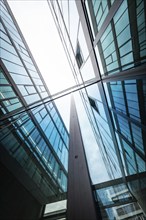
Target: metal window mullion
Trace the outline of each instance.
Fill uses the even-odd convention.
[[[46,90],[49,95],[50,95],[50,93],[43,78],[37,65],[29,48],[24,37],[23,36],[23,35],[18,25],[16,19],[15,21],[15,17],[14,17],[12,12],[10,8],[8,3],[7,2],[6,0],[5,2],[6,6],[9,13],[13,20],[14,24],[16,27],[16,28],[18,31],[22,41],[24,44],[26,48],[26,52],[27,51],[29,55],[31,60],[32,60],[32,62],[34,65],[40,78],[41,79]],[[38,92],[39,96],[40,95],[38,90],[37,89],[36,87],[36,89]],[[34,82],[33,85],[35,85]],[[19,55],[20,57],[20,54]],[[40,97],[41,99],[41,96]]]
[[[131,79],[141,79],[146,77],[145,73],[146,65],[141,65],[143,66],[139,66],[139,67],[128,70],[122,71],[117,73],[111,74],[113,75],[104,76],[102,77],[102,81],[105,82],[119,81]]]
[[[67,176],[67,172],[64,167],[60,161],[60,160],[57,154],[53,148],[53,146],[51,145],[49,140],[46,136],[42,130],[42,129],[34,116],[32,112],[30,112],[31,117],[33,122],[38,129],[40,133],[40,134],[43,138],[47,144],[47,145],[49,148],[51,152],[55,159],[58,163],[66,176]],[[53,130],[52,128],[52,131],[50,135],[52,134]]]
[[[115,0],[111,8],[110,9],[108,14],[104,22],[101,27],[99,32],[97,34],[94,41],[94,47],[95,47],[103,34],[107,27],[110,23],[114,15],[117,11],[121,4],[122,4],[123,0]]]
[[[130,146],[134,153],[137,153],[139,156],[140,158],[141,156],[142,160],[146,161],[146,159],[144,155],[138,150],[137,149],[137,148],[132,145],[129,140],[126,139],[128,138],[124,138],[126,137],[117,130],[116,131],[116,132],[119,136],[121,138]]]

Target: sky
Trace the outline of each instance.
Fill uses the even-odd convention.
[[[75,84],[61,41],[54,22],[48,5],[46,0],[8,0],[9,4],[18,23],[26,41],[33,55],[35,60],[46,83],[49,89],[52,94],[67,88]],[[82,125],[83,133],[82,133],[90,172],[92,181],[93,183],[102,182],[108,180],[108,177],[102,160],[94,137],[88,120],[84,110],[83,106],[78,104],[82,102],[80,98],[77,94],[76,98],[78,106],[77,110],[80,116],[79,119]],[[66,125],[69,129],[70,103],[70,96],[66,96],[65,98],[58,99],[56,103]]]
[[[47,1],[43,0],[9,0],[8,2],[11,8],[20,28],[29,47],[39,68],[42,75],[51,93],[52,94],[60,91],[74,85],[74,80],[67,60],[64,51],[62,44],[51,14]],[[69,96],[57,101],[56,103],[59,108],[61,114],[68,129],[69,125],[70,100]]]

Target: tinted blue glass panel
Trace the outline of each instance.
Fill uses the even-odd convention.
[[[134,155],[134,152],[128,144],[123,140],[122,140],[124,147],[125,154],[128,168],[129,174],[135,174],[137,171],[136,167],[136,163]]]
[[[51,133],[52,133],[52,131],[54,127],[54,125],[52,121],[51,120],[46,130],[45,131],[46,136],[49,138]]]
[[[1,86],[0,89],[0,99],[2,99],[14,97],[16,96],[12,88],[13,87],[7,86]]]
[[[141,128],[132,123],[131,124],[132,132],[133,136],[133,140],[135,145],[138,150],[140,150],[141,153],[145,154],[144,151],[144,145],[143,136],[143,132]]]
[[[54,126],[54,128],[49,139],[49,140],[53,147],[55,147],[54,144],[55,139],[57,134],[57,130]]]
[[[117,39],[119,48],[121,45],[122,45],[131,38],[130,28],[129,24],[118,36]]]
[[[54,145],[53,145],[56,152],[57,152],[58,147],[59,145],[60,137],[58,133],[57,133],[54,143]]]
[[[9,72],[16,73],[26,76],[27,76],[27,74],[24,68],[23,67],[18,65],[14,63],[8,62],[8,61],[3,59],[3,61],[5,65]],[[30,80],[29,78],[29,82],[32,82]],[[21,83],[22,85],[22,80]],[[18,77],[20,77],[19,75]],[[25,83],[24,81],[23,83]]]
[[[42,139],[41,139],[37,146],[39,150],[39,152],[41,155],[44,151],[46,147],[46,142]]]
[[[39,100],[40,100],[40,98],[38,94],[34,94],[34,95],[25,96],[24,98],[28,105],[29,104],[30,104]]]
[[[136,154],[136,158],[138,166],[138,171],[141,172],[145,172],[146,170],[146,163],[141,157]]]
[[[48,126],[50,122],[50,118],[49,115],[45,115],[47,116],[41,121],[40,125],[43,130],[44,132],[47,126]]]

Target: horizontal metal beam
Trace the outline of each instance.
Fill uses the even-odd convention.
[[[116,201],[112,204],[106,205],[104,205],[100,207],[102,209],[100,210],[110,208],[118,206],[125,205],[130,203],[137,202],[137,200],[135,198],[131,197],[129,198],[124,200],[124,198],[122,201],[122,199],[118,201]]]
[[[125,183],[123,178],[119,178],[115,179],[104,182],[97,184],[92,185],[93,190],[96,190],[108,187],[113,186],[120,184]],[[126,181],[126,183],[132,181],[140,179],[146,178],[146,172],[141,172],[141,173],[130,175],[125,177]]]
[[[140,66],[130,69],[126,70],[113,74],[105,76],[102,77],[102,81],[105,82],[116,81],[135,79],[141,79],[146,77],[146,66],[145,64],[141,66]]]
[[[54,220],[59,219],[66,218],[66,209],[64,210],[58,211],[50,213],[47,214],[42,217],[41,220]]]

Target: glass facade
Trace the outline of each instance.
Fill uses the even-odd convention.
[[[146,98],[145,84],[146,42],[146,23],[145,19],[146,3],[144,0],[128,0],[118,1],[105,0],[65,1],[48,1],[51,10],[62,41],[77,83],[84,83],[85,88],[80,91],[81,97],[94,133],[101,154],[106,168],[109,175],[109,180],[117,181],[121,177],[121,185],[114,186],[115,182],[108,188],[101,186],[99,190],[95,190],[95,198],[100,208],[103,219],[145,219],[146,211],[145,205],[146,203],[146,189],[145,185],[146,165],[145,115],[146,113],[145,104]],[[90,86],[85,86],[88,80],[97,81]],[[79,107],[80,103],[78,101],[75,106]],[[130,182],[127,178],[133,178]],[[85,127],[81,124],[81,128]]]
[[[146,171],[145,150],[146,149],[145,142],[146,144],[145,137],[145,100],[144,96],[145,92],[145,79],[129,80],[111,82],[106,84],[106,92],[111,98],[111,103],[109,107],[112,115],[112,119],[114,120],[114,128],[117,140],[119,145],[121,157],[122,157],[126,175],[138,174]]]
[[[3,162],[4,164],[13,174],[42,205],[50,202],[50,198],[54,197],[58,198],[59,196],[67,191],[68,153],[68,148],[69,134],[57,109],[54,103],[49,100],[50,94],[46,85],[26,43],[6,1],[1,1],[0,4],[0,144],[3,149],[2,155],[6,155],[11,158],[12,164],[6,162],[7,160]],[[45,98],[47,98],[47,102],[44,103]],[[21,171],[23,175],[19,175]]]
[[[104,75],[106,75],[129,69],[142,64],[146,62],[145,57],[146,52],[145,47],[145,43],[146,39],[145,30],[144,3],[144,1],[132,1],[134,2],[124,0],[117,11],[109,24],[104,32],[97,45],[97,49],[95,49],[99,51],[101,57],[103,69],[104,71]],[[135,27],[136,24],[137,30]]]
[[[53,16],[66,54],[77,85],[83,85],[79,93],[89,120],[96,142],[96,154],[100,153],[108,175],[108,181],[100,182],[91,182],[96,206],[101,215],[103,220],[122,219],[144,220],[146,216],[146,141],[145,133],[146,129],[146,22],[146,0],[107,0],[51,1],[47,0]],[[64,200],[62,208],[62,218],[66,218],[66,200],[68,169],[69,134],[53,101],[49,99],[50,94],[30,51],[6,1],[2,0],[0,4],[0,143],[1,147],[0,152],[2,162],[5,166],[28,191],[42,204],[52,203],[57,204],[58,200]],[[57,208],[53,209],[53,204],[47,204],[44,217],[57,218]],[[88,143],[92,149],[92,138],[83,134],[84,143]],[[78,118],[82,117],[79,100],[76,95],[76,106],[79,111]],[[82,135],[86,129],[84,123],[80,126]],[[94,176],[98,175],[100,169],[94,170]],[[100,160],[95,161],[100,168]],[[76,160],[79,155],[75,155]],[[52,206],[52,211],[48,208]]]
[[[109,11],[109,9],[111,6],[111,2],[107,0],[103,1],[101,0],[97,1],[91,0],[93,1],[86,1],[86,5],[88,9],[89,14],[92,26],[94,35],[96,35],[100,29]]]
[[[104,219],[127,219],[132,217],[132,219],[144,219],[142,210],[141,210],[139,206],[136,202],[134,197],[130,193],[126,185],[124,184],[115,184],[117,185],[107,187],[105,188],[99,189],[95,191],[96,199],[101,209],[102,217]]]

